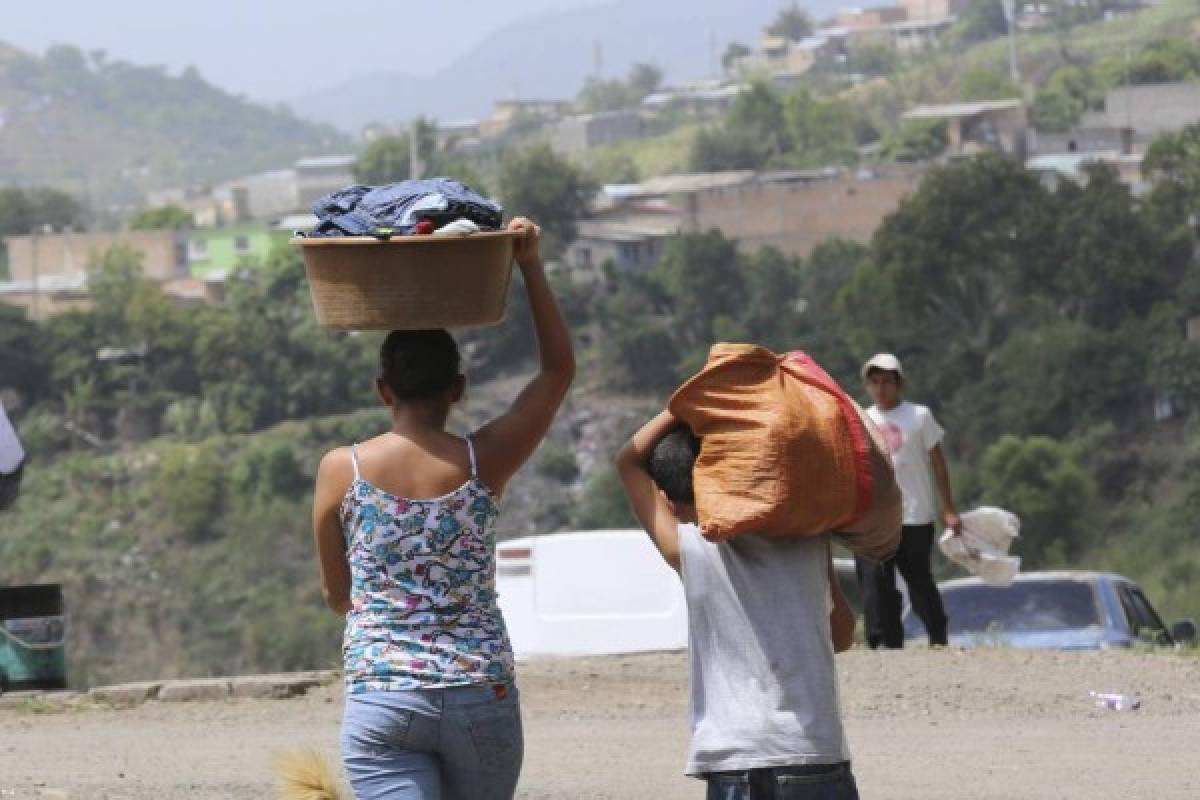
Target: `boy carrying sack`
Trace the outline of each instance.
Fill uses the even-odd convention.
[[[838,397],[840,390],[806,355],[783,359],[760,347],[717,345],[702,372],[679,389],[667,409],[643,426],[620,451],[615,462],[632,508],[664,559],[681,574],[688,610],[691,739],[685,773],[707,780],[709,800],[858,798],[840,716],[834,655],[853,644],[854,617],[833,576],[829,534],[835,523],[844,527],[843,541],[861,551],[886,557],[899,542],[899,509],[871,514],[878,497],[889,497],[890,465],[861,414]],[[783,507],[810,502],[811,509]]]

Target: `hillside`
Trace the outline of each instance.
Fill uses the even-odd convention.
[[[321,602],[310,525],[311,485],[320,456],[330,448],[371,437],[387,428],[383,411],[368,409],[350,414],[287,423],[252,435],[212,437],[192,442],[164,436],[121,452],[71,454],[31,463],[19,505],[4,514],[0,551],[0,585],[62,582],[70,619],[69,672],[72,685],[91,685],[139,679],[333,667],[337,662],[341,623]],[[579,451],[579,463],[586,463],[586,450],[609,453],[650,407],[638,398],[591,394],[569,400],[540,456],[519,473],[507,491],[499,532],[502,539],[566,528],[584,486],[547,466],[547,453]],[[473,388],[465,414],[456,414],[451,429],[469,431],[508,402],[520,379],[503,379]],[[602,425],[595,425],[601,408],[607,410]]]
[[[257,171],[286,166],[300,156],[347,150],[352,142],[332,128],[302,121],[283,108],[271,109],[231,95],[205,81],[198,72],[190,69],[175,77],[159,67],[138,65],[86,55],[74,47],[54,46],[41,58],[0,43],[0,183],[47,184],[90,198],[97,207],[138,202],[146,190],[186,184],[207,184]]]
[[[753,43],[778,10],[790,4],[781,0],[745,0],[736,4],[719,0],[615,0],[576,10],[562,11],[515,22],[491,35],[443,68],[426,75],[417,70],[399,70],[359,75],[289,102],[300,115],[356,132],[366,122],[404,120],[419,114],[445,120],[485,117],[494,100],[511,97],[573,99],[588,77],[595,75],[595,49],[601,50],[604,77],[623,76],[635,62],[652,62],[663,70],[668,82],[689,80],[712,75],[714,47],[716,58],[731,41]],[[818,19],[843,4],[835,0],[811,0],[801,4]]]
[[[1028,100],[1032,100],[1056,70],[1067,66],[1086,67],[1100,62],[1123,58],[1127,51],[1134,56],[1149,43],[1169,37],[1200,38],[1200,9],[1193,0],[1162,0],[1134,14],[1115,19],[1078,25],[1061,31],[1022,32],[1017,39],[1017,62]],[[987,72],[996,77],[994,83],[1001,87],[997,95],[1010,96],[1016,92],[1003,88],[1009,76],[1007,39],[996,38],[964,47],[951,47],[921,55],[892,76],[871,80],[848,91],[845,95],[884,127],[894,125],[903,111],[918,104],[959,102],[965,99],[992,99],[984,96],[970,97],[972,80]]]

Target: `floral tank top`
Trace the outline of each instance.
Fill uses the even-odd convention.
[[[472,471],[467,482],[449,494],[434,499],[414,500],[392,495],[362,479],[355,446],[351,451],[355,478],[341,505],[341,518],[351,575],[352,610],[348,613],[343,648],[347,692],[441,688],[511,680],[514,671],[512,650],[495,592],[495,523],[499,511],[494,495],[478,478],[473,443],[467,439]]]

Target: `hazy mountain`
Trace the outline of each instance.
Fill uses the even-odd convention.
[[[617,0],[594,7],[553,13],[514,23],[489,36],[445,67],[430,74],[419,65],[403,63],[403,36],[397,39],[397,68],[393,71],[365,73],[289,102],[299,115],[357,132],[366,122],[403,120],[422,113],[445,121],[486,116],[493,100],[518,95],[524,98],[573,98],[587,77],[599,73],[606,78],[623,77],[632,63],[648,60],[663,69],[669,82],[711,76],[726,46],[734,40],[752,44],[779,9],[791,4],[784,0]],[[818,18],[829,14],[840,4],[835,0],[814,0],[804,4]]]
[[[299,119],[286,108],[270,108],[233,95],[207,82],[193,68],[173,76],[161,67],[135,65],[61,45],[49,48],[43,56],[34,56],[0,42],[0,183],[47,184],[68,190],[100,204],[140,201],[146,190],[186,184],[212,183],[257,171],[289,166],[300,156],[345,151],[354,143],[333,128]]]

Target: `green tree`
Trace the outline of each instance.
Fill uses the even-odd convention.
[[[734,101],[726,122],[726,128],[747,133],[761,141],[769,157],[789,151],[792,145],[783,96],[764,81],[754,81],[748,90],[741,92]]]
[[[1075,66],[1069,66],[1057,69],[1043,87],[1039,88],[1034,100],[1031,116],[1038,130],[1063,131],[1075,125],[1083,113],[1100,102],[1102,95],[1098,82],[1091,72]]]
[[[1200,342],[1181,340],[1159,344],[1153,356],[1151,371],[1154,385],[1175,403],[1192,412],[1200,410]]]
[[[578,529],[587,530],[636,527],[637,523],[628,505],[621,482],[614,469],[606,466],[593,473],[586,484],[581,499],[575,508],[571,520],[572,526]]]
[[[838,239],[828,239],[817,246],[803,263],[798,287],[801,297],[797,305],[797,312],[800,319],[795,341],[789,343],[787,349],[799,348],[807,351],[847,388],[855,384],[861,355],[850,348],[843,331],[843,321],[837,302],[839,294],[862,264],[870,259],[870,248],[858,242]]]
[[[800,167],[814,167],[835,164],[853,164],[857,159],[857,147],[855,131],[855,110],[847,103],[840,100],[821,100],[802,86],[785,97],[784,114],[789,135],[786,143],[792,152],[778,160],[785,164]]]
[[[586,81],[577,98],[579,105],[588,112],[601,112],[621,110],[633,106],[638,100],[636,94],[626,82],[614,79],[608,80],[593,77]]]
[[[166,451],[159,466],[155,483],[155,495],[163,503],[168,519],[177,533],[189,539],[205,539],[213,533],[213,523],[218,517],[222,506],[224,489],[224,467],[216,453],[206,447],[186,445],[174,445]]]
[[[982,101],[997,100],[1021,97],[1021,89],[1009,78],[991,69],[974,68],[967,71],[962,77],[959,94],[964,101]]]
[[[1030,314],[1023,317],[1024,323],[988,354],[980,378],[960,384],[949,404],[956,419],[955,440],[961,454],[973,455],[1004,434],[1066,436],[1068,432],[1106,423],[1133,428],[1146,421],[1151,405],[1151,394],[1147,388],[1147,363],[1155,336],[1137,323],[1112,330],[1097,330],[1082,322],[1047,314],[1044,320]]]
[[[624,151],[607,148],[598,151],[593,157],[590,171],[593,178],[600,185],[636,183],[640,180],[640,172],[633,158]]]
[[[970,0],[954,30],[963,43],[977,42],[1001,36],[1007,33],[1007,25],[1002,0]]]
[[[243,496],[265,501],[277,498],[296,500],[310,487],[310,477],[304,474],[293,447],[286,443],[277,441],[268,443],[248,449],[231,472],[231,481],[236,491]]]
[[[631,67],[627,83],[639,101],[658,90],[661,84],[663,76],[662,70],[653,64],[647,63],[636,63]]]
[[[1086,167],[1084,186],[1066,183],[1060,186],[1055,200],[1060,207],[1058,241],[1063,244],[1063,256],[1055,271],[1055,284],[1063,312],[1103,329],[1117,328],[1130,317],[1145,317],[1156,304],[1170,298],[1181,277],[1166,258],[1157,233],[1141,214],[1129,187],[1123,184],[1113,167],[1097,164]]]
[[[1127,72],[1130,82],[1136,85],[1164,83],[1178,81],[1195,80],[1200,78],[1200,44],[1181,38],[1168,38],[1149,43],[1128,66]]]
[[[1021,538],[1018,542],[1019,551],[1030,567],[1065,566],[1084,548],[1096,498],[1094,483],[1067,446],[1049,437],[1041,436],[1021,438],[1006,434],[988,449],[982,460],[983,486],[988,502],[1015,512],[1022,521]]]
[[[122,341],[128,332],[125,320],[126,311],[140,287],[146,283],[142,266],[142,254],[131,246],[118,244],[105,251],[89,265],[88,286],[93,302],[94,313],[100,325],[114,340],[113,344],[130,344]]]
[[[0,304],[0,390],[11,389],[19,392],[23,402],[31,403],[39,399],[47,389],[47,361],[43,350],[44,336],[38,325],[28,318],[24,309],[12,305]]]
[[[146,230],[163,229],[178,230],[192,227],[194,223],[193,215],[184,209],[174,205],[169,205],[156,208],[145,209],[134,216],[129,223],[129,227],[133,230]]]
[[[1200,123],[1195,123],[1177,131],[1162,134],[1152,142],[1143,159],[1142,170],[1152,186],[1148,199],[1147,208],[1150,218],[1163,236],[1191,244],[1197,240],[1200,206]]]
[[[812,35],[813,31],[812,17],[796,3],[780,10],[773,21],[769,24],[766,30],[770,35],[784,37],[793,41],[799,41]]]
[[[723,53],[721,61],[723,70],[728,73],[732,71],[737,61],[749,55],[753,52],[750,48],[743,44],[738,42],[730,42]]]
[[[714,129],[706,129],[699,131],[692,143],[688,158],[689,168],[696,172],[707,172],[763,168],[771,155],[768,144],[759,138],[750,130],[723,127]]]
[[[572,484],[579,476],[579,467],[574,451],[569,447],[549,440],[541,446],[534,461],[534,468],[539,474],[548,479],[563,484]]]
[[[0,188],[0,236],[6,236],[27,234],[36,228],[48,226],[56,230],[83,226],[87,219],[86,209],[77,199],[63,192],[46,188],[27,189],[11,186]]]
[[[712,339],[712,322],[721,317],[736,318],[743,310],[746,299],[746,285],[741,274],[742,263],[733,240],[727,239],[717,229],[704,233],[679,235],[668,240],[664,247],[662,256],[652,275],[668,294],[674,316],[675,328],[684,353],[695,356],[705,354]]]
[[[803,276],[803,264],[800,259],[788,257],[773,247],[766,247],[743,259],[743,268],[746,298],[737,320],[745,333],[743,338],[777,350],[788,350],[796,347],[796,334],[804,302],[800,289]],[[728,340],[728,336],[713,336],[717,339]]]
[[[853,48],[849,54],[845,69],[849,72],[871,77],[891,75],[895,72],[899,64],[899,55],[895,48],[884,44],[866,43]]]
[[[883,143],[883,152],[886,157],[899,162],[916,162],[932,160],[945,152],[949,142],[947,125],[944,120],[932,119],[908,119],[897,129],[886,136]]]
[[[682,370],[675,368],[682,363],[679,347],[670,326],[663,322],[621,315],[604,316],[598,326],[602,334],[598,350],[600,375],[605,385],[619,391],[668,391],[676,385]]]
[[[369,185],[383,185],[410,179],[413,174],[410,161],[412,136],[415,131],[422,178],[443,175],[455,178],[481,192],[486,191],[475,162],[454,150],[455,140],[448,140],[439,147],[436,122],[420,116],[409,130],[399,135],[381,137],[371,142],[355,162],[354,175],[357,182]]]
[[[547,258],[556,258],[575,237],[577,220],[584,217],[589,208],[597,187],[586,173],[558,154],[547,143],[539,143],[520,150],[507,151],[501,163],[499,181],[505,206],[510,213],[527,216],[538,221],[545,234],[544,250]]]
[[[72,196],[52,189],[36,188],[30,189],[8,186],[0,188],[0,278],[6,278],[8,274],[7,250],[4,237],[27,234],[48,227],[54,230],[77,228],[86,223],[87,213],[83,206]]]
[[[978,379],[991,352],[1007,337],[1018,312],[1053,279],[1058,257],[1053,200],[1035,177],[1013,161],[993,154],[930,170],[917,192],[903,200],[897,210],[885,219],[872,240],[872,258],[862,263],[837,299],[849,341],[860,353],[888,349],[903,355],[935,354],[942,367],[932,388],[936,396],[949,396],[964,382]]]
[[[408,133],[397,136],[383,136],[371,142],[355,162],[354,169],[355,180],[365,185],[383,185],[408,179],[413,175],[411,160],[411,139]]]

